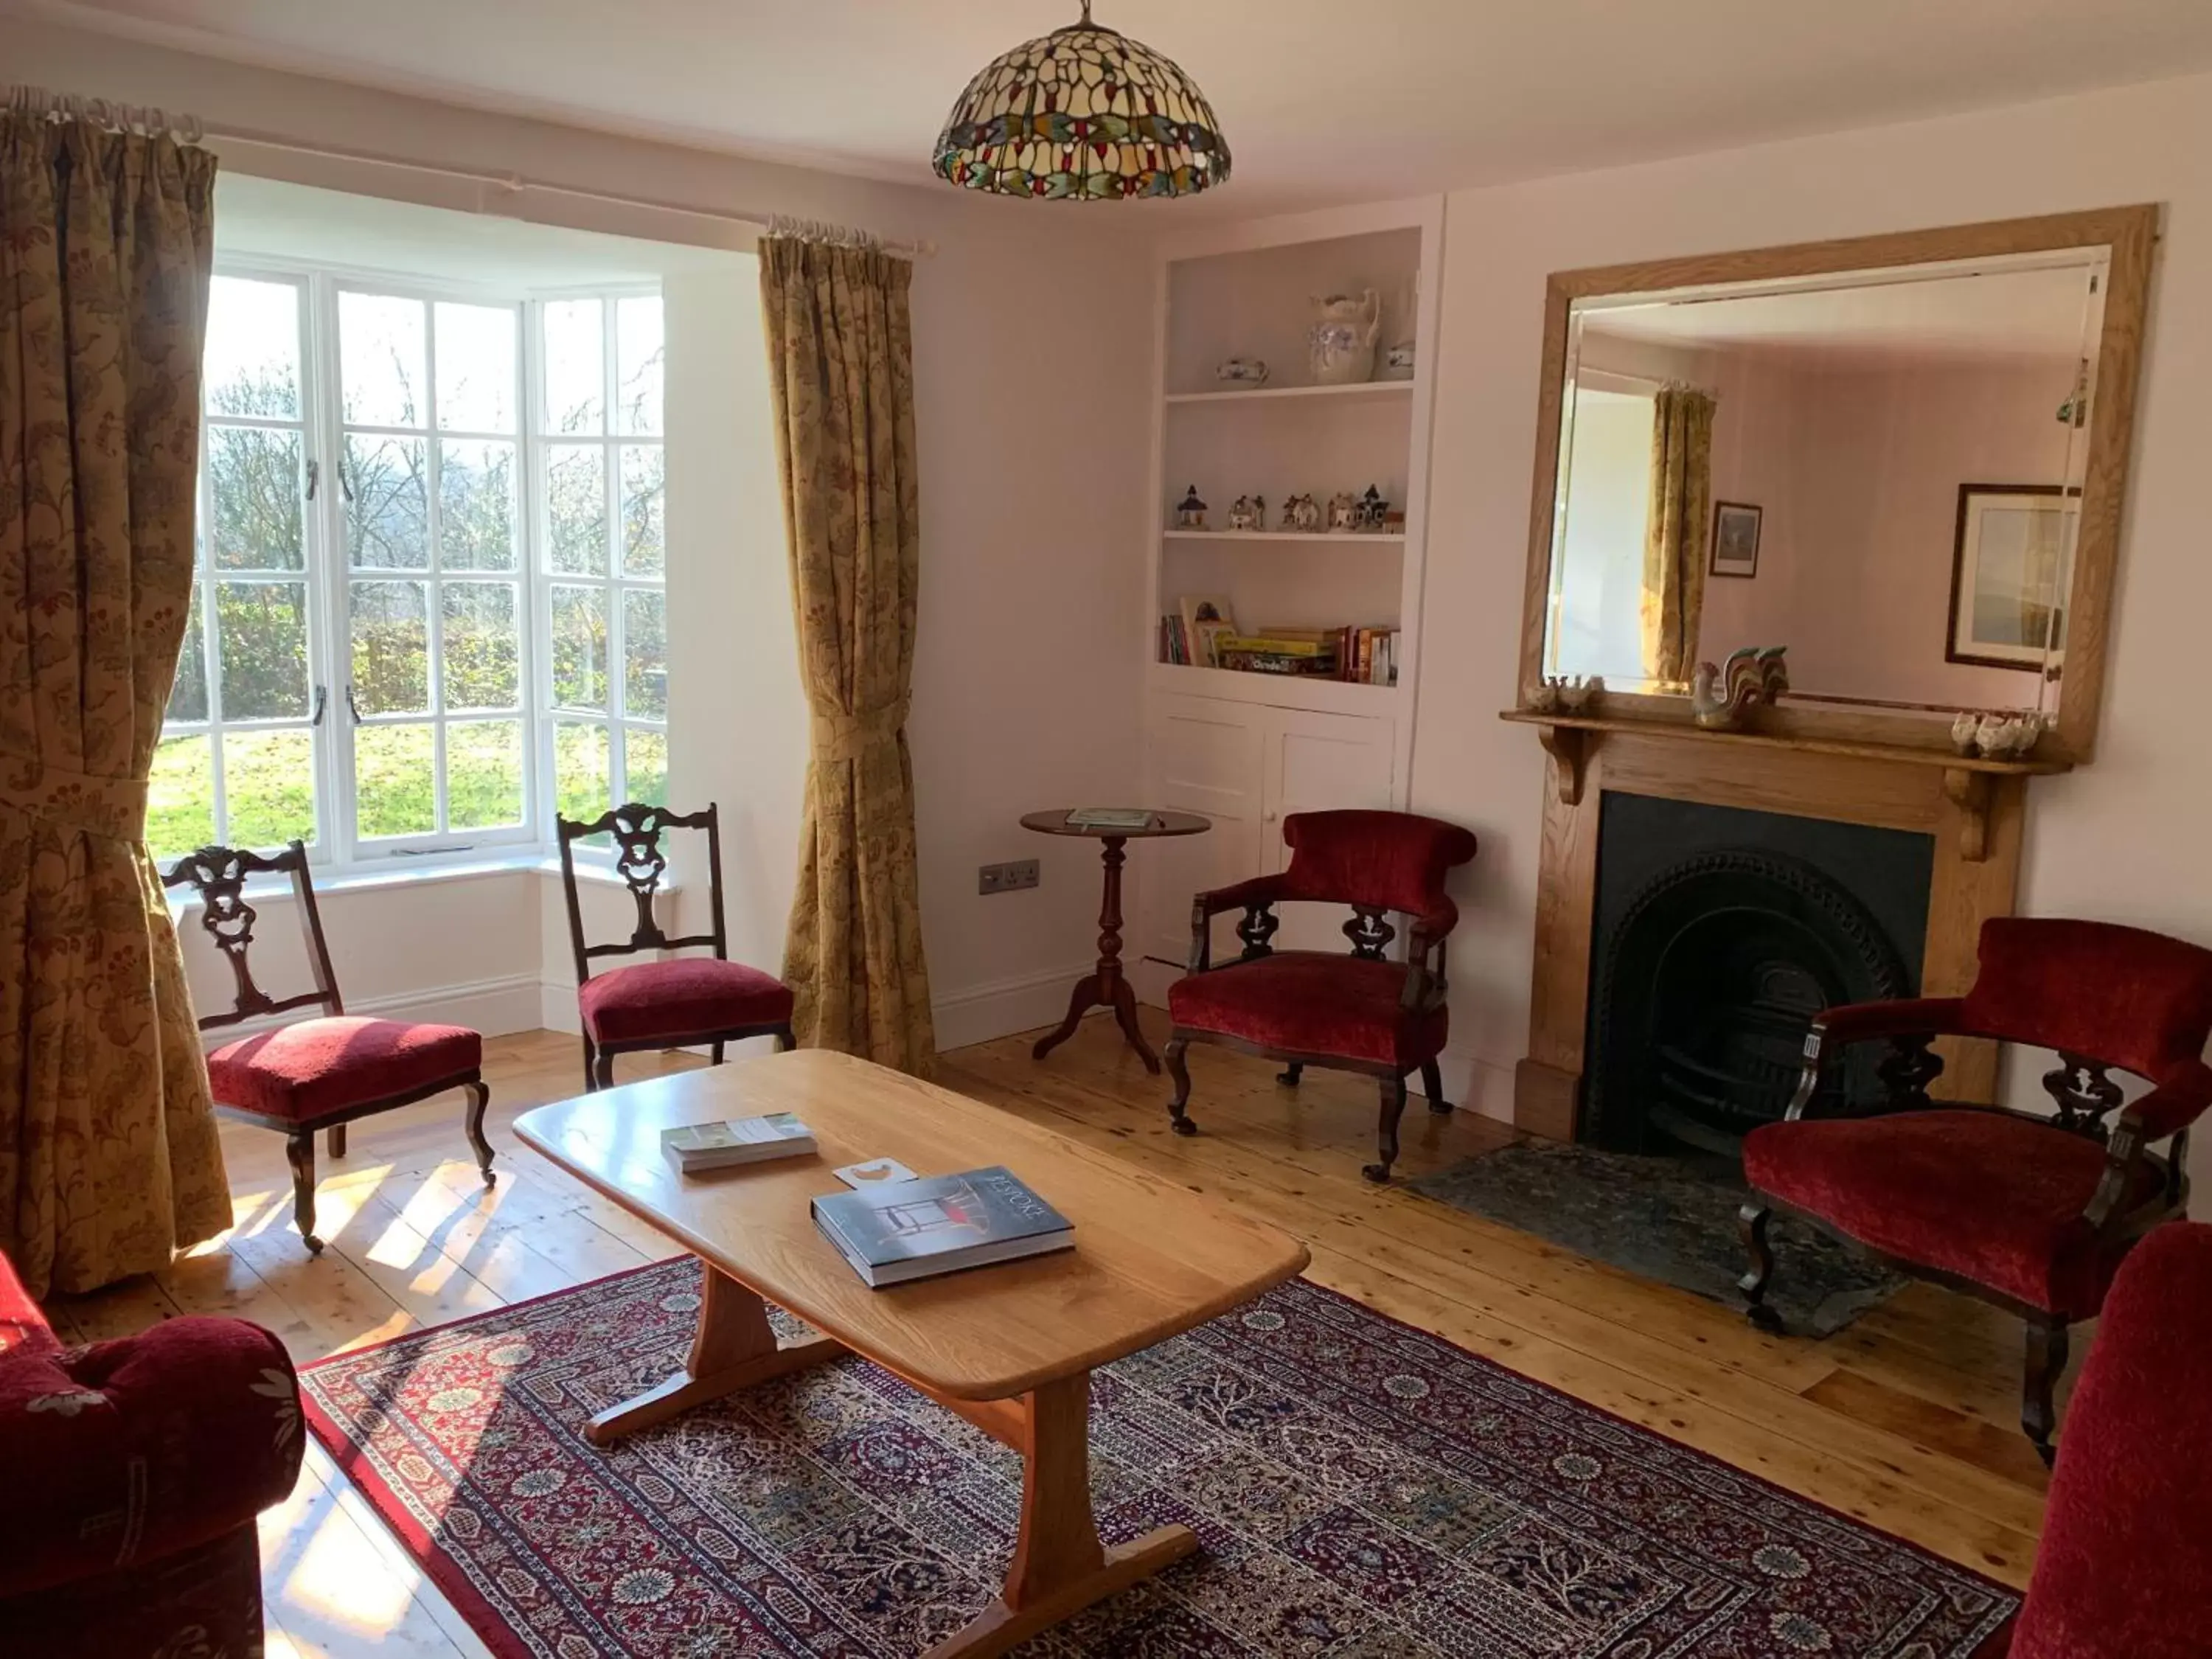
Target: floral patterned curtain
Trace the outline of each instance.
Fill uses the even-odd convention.
[[[1656,395],[1641,617],[1645,672],[1654,679],[1672,684],[1686,683],[1695,665],[1706,572],[1706,544],[1711,509],[1711,452],[1716,400],[1710,393],[1688,386],[1668,386]]]
[[[762,283],[802,678],[813,720],[798,887],[788,926],[783,975],[797,996],[793,1028],[803,1044],[836,1048],[920,1075],[932,1069],[935,1047],[918,908],[912,771],[905,728],[915,641],[919,543],[908,264],[875,250],[775,236],[762,244]]]
[[[213,155],[175,141],[12,110],[0,115],[0,1243],[33,1295],[80,1291],[167,1265],[173,1249],[211,1237],[230,1223],[227,1186],[191,1006],[163,893],[143,840],[148,773],[186,625],[192,568],[201,356],[211,263]]]

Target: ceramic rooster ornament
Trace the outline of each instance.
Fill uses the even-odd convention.
[[[1771,705],[1790,688],[1784,659],[1786,646],[1745,647],[1732,653],[1721,668],[1709,661],[1699,665],[1692,680],[1692,706],[1697,725],[1709,729],[1729,730],[1738,726],[1750,710],[1763,704]]]

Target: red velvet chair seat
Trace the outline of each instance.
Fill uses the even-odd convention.
[[[2101,1248],[2081,1218],[2106,1164],[2106,1149],[2095,1141],[2024,1119],[1990,1111],[1939,1109],[1868,1119],[1802,1121],[1767,1124],[1753,1131],[1743,1145],[1744,1170],[1751,1186],[1880,1251],[1974,1281],[2014,1300],[2072,1320],[2096,1314],[2122,1251]],[[2160,1187],[2156,1170],[2139,1163],[2130,1206],[2153,1197]]]
[[[2212,1646],[2212,1226],[2176,1222],[2154,1228],[2133,1251],[2114,1280],[2096,1339],[2081,1375],[2059,1450],[2033,1574],[2010,1649],[2011,1659],[2197,1659]]]
[[[590,978],[579,990],[580,1015],[586,1034],[596,1044],[700,1038],[744,1027],[773,1027],[788,1023],[793,1010],[793,991],[774,975],[739,963],[715,958],[696,957],[637,963],[606,970]]]
[[[1448,1007],[1440,1005],[1424,1015],[1401,1006],[1407,971],[1404,964],[1318,952],[1282,951],[1255,961],[1237,963],[1177,981],[1170,989],[1168,1006],[1176,1028],[1214,1033],[1268,1048],[1364,1060],[1409,1071],[1440,1054],[1447,1038]]]
[[[448,1078],[458,1084],[473,1077],[482,1064],[482,1038],[475,1030],[443,1024],[416,1024],[351,1016],[311,1018],[224,1045],[206,1056],[211,1089],[217,1103],[273,1117],[302,1120],[433,1087]]]

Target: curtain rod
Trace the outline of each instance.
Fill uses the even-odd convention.
[[[55,119],[69,118],[88,120],[112,128],[173,134],[182,143],[199,143],[206,140],[441,177],[501,191],[511,198],[533,192],[744,227],[763,235],[789,235],[870,247],[908,259],[933,257],[938,247],[926,240],[893,240],[858,229],[772,213],[706,210],[653,198],[587,190],[532,179],[516,173],[497,173],[421,162],[356,149],[300,143],[242,130],[207,125],[191,115],[172,116],[160,108],[131,106],[18,85],[8,88],[8,108]]]
[[[518,196],[533,192],[744,227],[762,234],[792,234],[876,247],[887,253],[911,258],[933,258],[937,245],[926,240],[895,240],[856,229],[759,211],[706,210],[659,199],[573,187],[511,173],[497,173],[417,161],[346,147],[306,143],[217,125],[204,127],[205,137],[214,141],[445,178]]]

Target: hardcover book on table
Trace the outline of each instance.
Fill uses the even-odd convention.
[[[883,1188],[818,1196],[811,1206],[817,1225],[866,1283],[875,1287],[1071,1248],[1073,1224],[1002,1165],[948,1176],[927,1177]]]
[[[738,1120],[676,1127],[661,1131],[662,1149],[687,1173],[811,1153],[817,1149],[808,1127],[793,1113],[777,1113]]]

